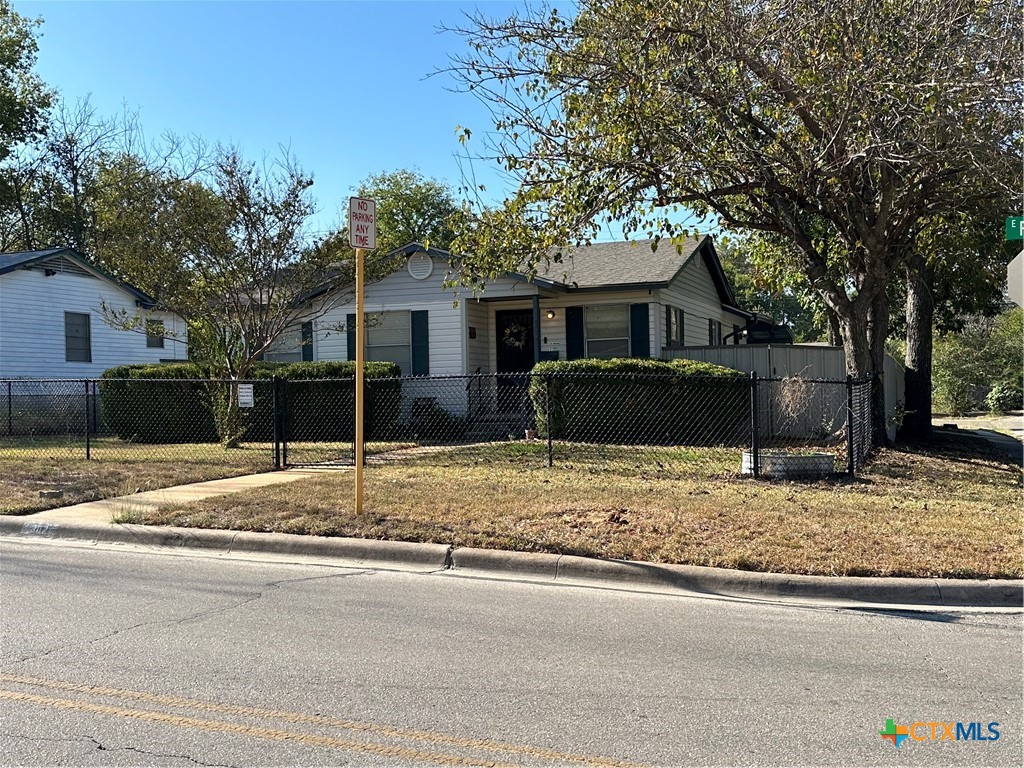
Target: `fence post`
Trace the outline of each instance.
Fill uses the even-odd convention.
[[[92,405],[91,411],[92,417],[92,428],[95,434],[99,434],[98,409],[98,382],[95,380],[91,381],[92,387],[91,401]]]
[[[7,435],[13,435],[13,426],[12,395],[12,382],[8,381],[7,384]]]
[[[89,395],[89,381],[85,379],[84,384],[85,402],[84,400],[85,410],[85,425],[86,447],[86,459],[91,460],[90,412]]]
[[[288,464],[288,446],[289,428],[288,379],[284,378],[280,382],[279,396],[280,412],[279,416],[280,420],[279,432],[280,446],[280,463],[282,468],[287,468]]]
[[[854,433],[855,427],[854,400],[854,388],[852,375],[848,374],[846,378],[847,408],[847,440],[848,462],[848,474],[851,478],[855,477],[856,466]]]
[[[752,371],[750,375],[751,409],[751,438],[752,472],[754,479],[760,479],[760,445],[758,379],[756,371]]]
[[[552,375],[549,373],[545,375],[545,415],[547,438],[547,465],[549,468],[553,466],[553,434],[551,414],[551,383]]]
[[[276,375],[271,377],[272,395],[272,428],[273,454],[274,470],[281,470],[280,420],[279,409],[279,380]]]

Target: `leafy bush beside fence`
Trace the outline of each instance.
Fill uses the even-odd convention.
[[[621,359],[605,360],[586,360],[542,362],[534,367],[530,385],[530,396],[535,410],[538,433],[546,437],[549,425],[553,439],[574,441],[693,445],[741,444],[749,435],[750,391],[747,377],[741,372],[708,363],[680,359],[669,362],[641,359]],[[550,404],[550,425],[546,412]]]
[[[194,362],[119,366],[105,371],[99,385],[99,398],[103,424],[119,438],[136,442],[163,443],[216,442],[218,438],[214,415],[217,398],[223,399],[231,382],[209,379],[209,369]],[[289,421],[285,426],[292,440],[351,440],[354,435],[354,362],[261,363],[254,367],[247,382],[254,384],[254,407],[243,411],[244,440],[270,440],[273,436],[273,377],[288,381]],[[364,368],[366,378],[366,437],[382,436],[396,431],[400,413],[400,369],[393,363],[367,362]]]
[[[166,364],[117,366],[104,372],[99,383],[100,420],[106,429],[123,440],[147,443],[191,443],[218,442],[208,384],[199,380],[207,378],[206,372],[198,365],[187,363]]]

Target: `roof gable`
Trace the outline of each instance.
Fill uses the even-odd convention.
[[[51,263],[56,259],[65,259],[79,269],[92,276],[110,283],[132,295],[143,308],[150,309],[155,306],[155,301],[141,290],[110,275],[95,265],[73,248],[52,248],[35,251],[0,253],[0,276],[18,269],[29,269]]]

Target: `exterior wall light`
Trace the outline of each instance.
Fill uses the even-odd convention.
[[[556,317],[556,313],[554,309],[548,309],[546,312],[546,317],[549,319],[553,319]]]

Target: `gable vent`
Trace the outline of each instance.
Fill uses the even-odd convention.
[[[417,280],[425,280],[432,274],[434,265],[432,258],[426,253],[422,252],[418,252],[410,256],[407,263],[407,270],[412,277]]]
[[[64,257],[56,257],[42,262],[35,268],[39,269],[51,271],[63,274],[68,274],[96,279],[94,274],[85,269],[78,264]]]

